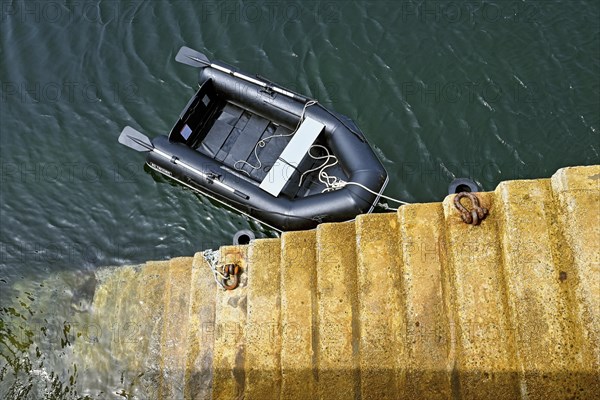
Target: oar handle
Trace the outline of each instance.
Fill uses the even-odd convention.
[[[176,60],[184,64],[199,68],[206,67],[207,66],[240,79],[257,85],[264,88],[267,88],[277,93],[305,103],[312,99],[310,99],[304,96],[279,87],[268,81],[257,76],[258,79],[231,70],[224,66],[211,62],[206,55],[184,46],[182,46],[176,56]]]
[[[209,65],[212,68],[235,77],[242,80],[252,83],[264,88],[269,89],[277,93],[300,101],[305,103],[311,100],[306,97],[298,94],[279,87],[274,85],[272,82],[259,79],[254,78],[229,69],[220,65],[213,63]]]

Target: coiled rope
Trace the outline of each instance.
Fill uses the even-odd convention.
[[[338,190],[344,188],[345,186],[352,185],[357,186],[375,195],[393,202],[406,205],[410,203],[378,193],[359,183],[350,181],[350,182],[345,181],[335,176],[329,175],[325,170],[337,164],[339,159],[334,155],[330,154],[329,150],[324,146],[316,144],[311,146],[308,153],[310,157],[316,160],[325,160],[322,165],[306,171],[300,177],[299,185],[300,187],[306,174],[319,170],[318,178],[320,183],[326,186],[321,192],[324,193]],[[320,156],[316,156],[311,153],[312,148],[323,148],[327,155]],[[380,203],[379,205],[387,209],[392,209],[388,206]],[[334,161],[330,165],[329,163],[330,159]]]

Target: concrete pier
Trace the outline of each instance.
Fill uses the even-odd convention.
[[[159,263],[151,262],[141,266],[112,269],[95,290],[94,313],[126,336],[102,342],[132,377],[148,373],[151,365],[155,376],[133,394],[148,399],[440,399],[600,399],[600,166],[562,168],[550,179],[502,182],[494,192],[476,194],[490,214],[478,227],[463,223],[450,195],[441,203],[404,205],[397,213],[361,215],[353,222],[320,225],[316,230],[284,233],[280,239],[259,239],[246,246],[221,248],[221,259],[242,266],[242,285],[231,292],[218,287],[202,254]],[[93,369],[95,353],[89,345],[82,354]]]

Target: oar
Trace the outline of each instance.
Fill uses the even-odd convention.
[[[217,185],[238,196],[247,200],[249,196],[242,192],[217,180],[212,177],[181,161],[175,155],[170,155],[156,148],[147,136],[131,127],[127,126],[122,130],[118,140],[118,142],[139,152],[148,152],[152,151],[171,162],[184,168],[206,179],[210,183]]]
[[[198,68],[207,66],[257,85],[274,91],[275,92],[300,101],[305,103],[310,100],[304,96],[292,92],[278,87],[271,84],[231,70],[219,65],[211,63],[211,61],[203,54],[185,46],[182,46],[174,59],[179,62],[194,67]]]
[[[145,152],[154,150],[154,146],[148,137],[133,128],[127,125],[122,131],[119,137],[118,141],[122,144],[135,150],[139,152]]]

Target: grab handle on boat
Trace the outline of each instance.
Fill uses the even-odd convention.
[[[238,189],[234,189],[234,194],[246,200],[250,199],[249,198],[249,196],[242,192],[237,190]]]

